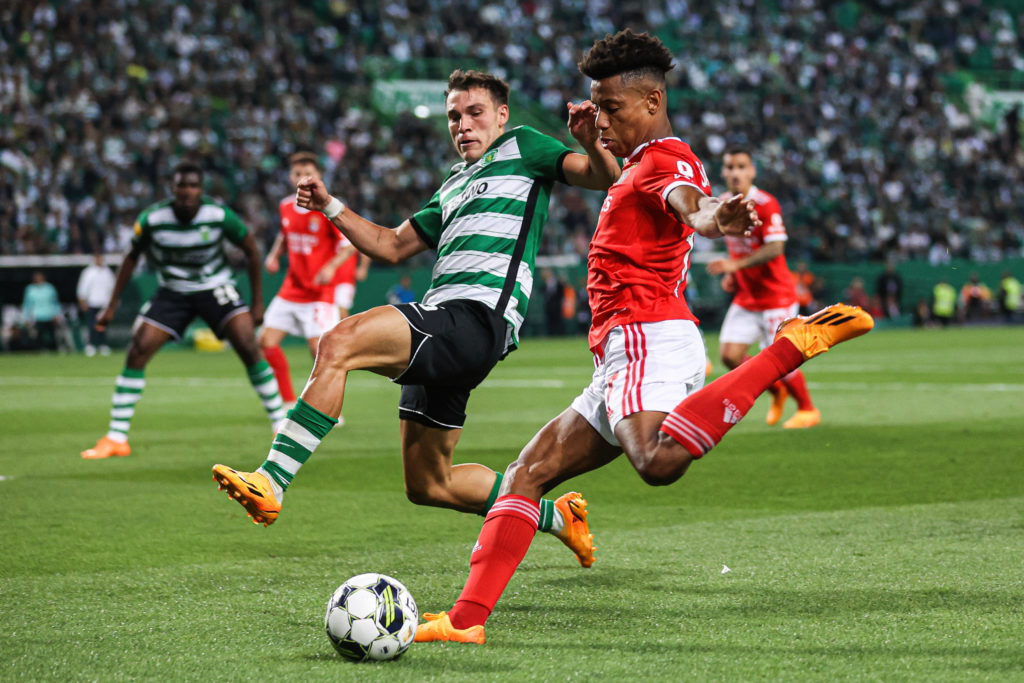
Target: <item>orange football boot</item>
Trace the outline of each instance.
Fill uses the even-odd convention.
[[[788,429],[796,429],[813,427],[821,422],[821,415],[819,410],[815,408],[810,410],[799,410],[788,420],[783,424],[783,428]]]
[[[593,536],[590,532],[587,518],[589,513],[587,501],[577,492],[568,492],[557,499],[554,504],[562,515],[564,520],[563,528],[556,535],[575,555],[582,567],[587,568],[591,567],[595,560],[594,555],[596,548],[593,544]]]
[[[786,400],[788,397],[788,390],[782,385],[777,393],[773,395],[773,399],[772,404],[766,416],[766,423],[773,426],[779,422],[782,417]]]
[[[94,447],[85,450],[80,453],[81,457],[85,459],[102,459],[112,457],[124,457],[130,455],[131,449],[127,441],[123,442],[115,441],[105,436],[103,436]]]
[[[479,644],[485,644],[485,630],[483,625],[476,625],[463,629],[457,629],[452,626],[449,616],[445,611],[437,614],[430,614],[426,613],[422,616],[428,621],[418,625],[415,637],[415,642],[457,642]]]
[[[213,478],[218,484],[219,490],[226,490],[229,497],[235,499],[244,507],[254,523],[268,526],[276,520],[281,510],[281,503],[275,495],[269,480],[262,474],[255,472],[242,472],[218,463],[212,468]]]
[[[801,352],[805,360],[809,359],[826,352],[835,345],[864,334],[873,329],[874,323],[872,316],[860,308],[842,303],[836,303],[808,316],[796,316],[781,323],[774,339],[786,338]]]

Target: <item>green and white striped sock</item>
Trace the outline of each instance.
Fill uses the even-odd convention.
[[[127,436],[137,403],[145,386],[144,369],[135,370],[125,367],[117,378],[113,396],[107,438],[122,443],[127,442]]]
[[[314,408],[300,398],[295,407],[290,410],[286,419],[276,435],[270,451],[264,463],[257,471],[269,479],[279,500],[301,467],[308,459],[323,439],[338,422],[334,419]]]
[[[262,403],[272,424],[281,420],[285,417],[285,413],[277,382],[272,370],[267,362],[263,359],[247,368],[249,380],[259,396]]]
[[[564,528],[564,520],[562,514],[554,505],[554,501],[547,499],[540,499],[540,517],[538,525],[538,531],[547,532],[557,535]],[[503,478],[503,473],[495,472],[496,478],[489,496],[484,508],[479,514],[485,517],[497,499]]]

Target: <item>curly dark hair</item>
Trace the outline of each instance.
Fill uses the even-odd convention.
[[[176,164],[172,170],[172,177],[173,177],[179,174],[194,173],[198,174],[202,180],[204,176],[204,170],[202,166],[198,161],[191,159],[185,159]]]
[[[475,70],[467,70],[457,69],[450,74],[447,89],[444,93],[445,99],[453,90],[466,90],[476,87],[485,89],[489,92],[497,106],[508,104],[510,88],[508,83],[495,75]]]
[[[666,73],[675,67],[671,53],[659,39],[646,33],[637,34],[628,28],[613,35],[609,34],[594,43],[577,65],[580,72],[587,77],[598,80],[621,74],[627,80],[648,77],[664,84]]]

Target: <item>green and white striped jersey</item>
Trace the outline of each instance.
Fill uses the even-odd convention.
[[[157,272],[160,285],[181,293],[188,293],[212,289],[227,284],[233,284],[233,274],[224,251],[223,240],[227,239],[236,245],[242,242],[248,231],[237,215],[230,209],[214,202],[211,198],[203,197],[200,209],[188,224],[180,223],[170,206],[173,200],[167,199],[147,207],[139,216],[134,226],[133,244],[144,251],[153,269]]]
[[[432,306],[455,298],[480,301],[501,312],[511,329],[511,345],[516,346],[532,289],[536,255],[547,216],[550,193],[555,180],[566,181],[562,172],[562,159],[572,151],[559,141],[528,126],[519,126],[498,137],[477,162],[456,164],[435,195],[410,220],[420,237],[438,253],[430,287],[421,302]]]

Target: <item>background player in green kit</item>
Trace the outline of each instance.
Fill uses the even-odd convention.
[[[348,210],[314,177],[298,182],[298,205],[323,212],[359,250],[378,260],[394,264],[430,248],[438,251],[431,284],[421,303],[381,306],[346,319],[322,337],[310,380],[274,442],[266,461],[256,472],[239,472],[223,465],[214,466],[214,479],[244,506],[255,522],[268,525],[278,517],[284,492],[303,463],[331,429],[341,411],[347,372],[362,368],[391,378],[402,386],[399,411],[406,493],[414,503],[485,514],[497,494],[501,476],[481,464],[452,464],[452,454],[460,436],[469,392],[485,378],[494,365],[516,347],[533,283],[534,262],[554,181],[605,191],[620,175],[617,160],[598,143],[593,104],[569,105],[569,128],[587,154],[577,154],[558,141],[526,126],[507,130],[509,85],[493,75],[459,69],[451,74],[445,95],[450,134],[461,159],[423,209],[395,229],[381,227]],[[541,530],[552,531],[575,552],[583,567],[593,563],[593,549],[586,519],[586,503],[577,493],[541,503]]]
[[[126,434],[145,383],[144,370],[149,361],[169,338],[179,339],[193,318],[200,316],[219,337],[227,339],[242,361],[272,424],[282,421],[284,413],[277,383],[256,342],[254,326],[262,321],[261,259],[256,241],[233,211],[202,195],[203,170],[197,163],[185,162],[175,167],[171,186],[173,197],[146,208],[136,221],[133,242],[119,269],[110,302],[97,318],[96,327],[103,330],[110,322],[141,255],[145,254],[152,268],[158,272],[159,289],[141,309],[136,320],[123,371],[117,379],[107,434],[94,447],[81,452],[82,458],[97,459],[131,454]],[[245,252],[253,302],[251,312],[235,288],[233,274],[223,249],[227,239]]]

